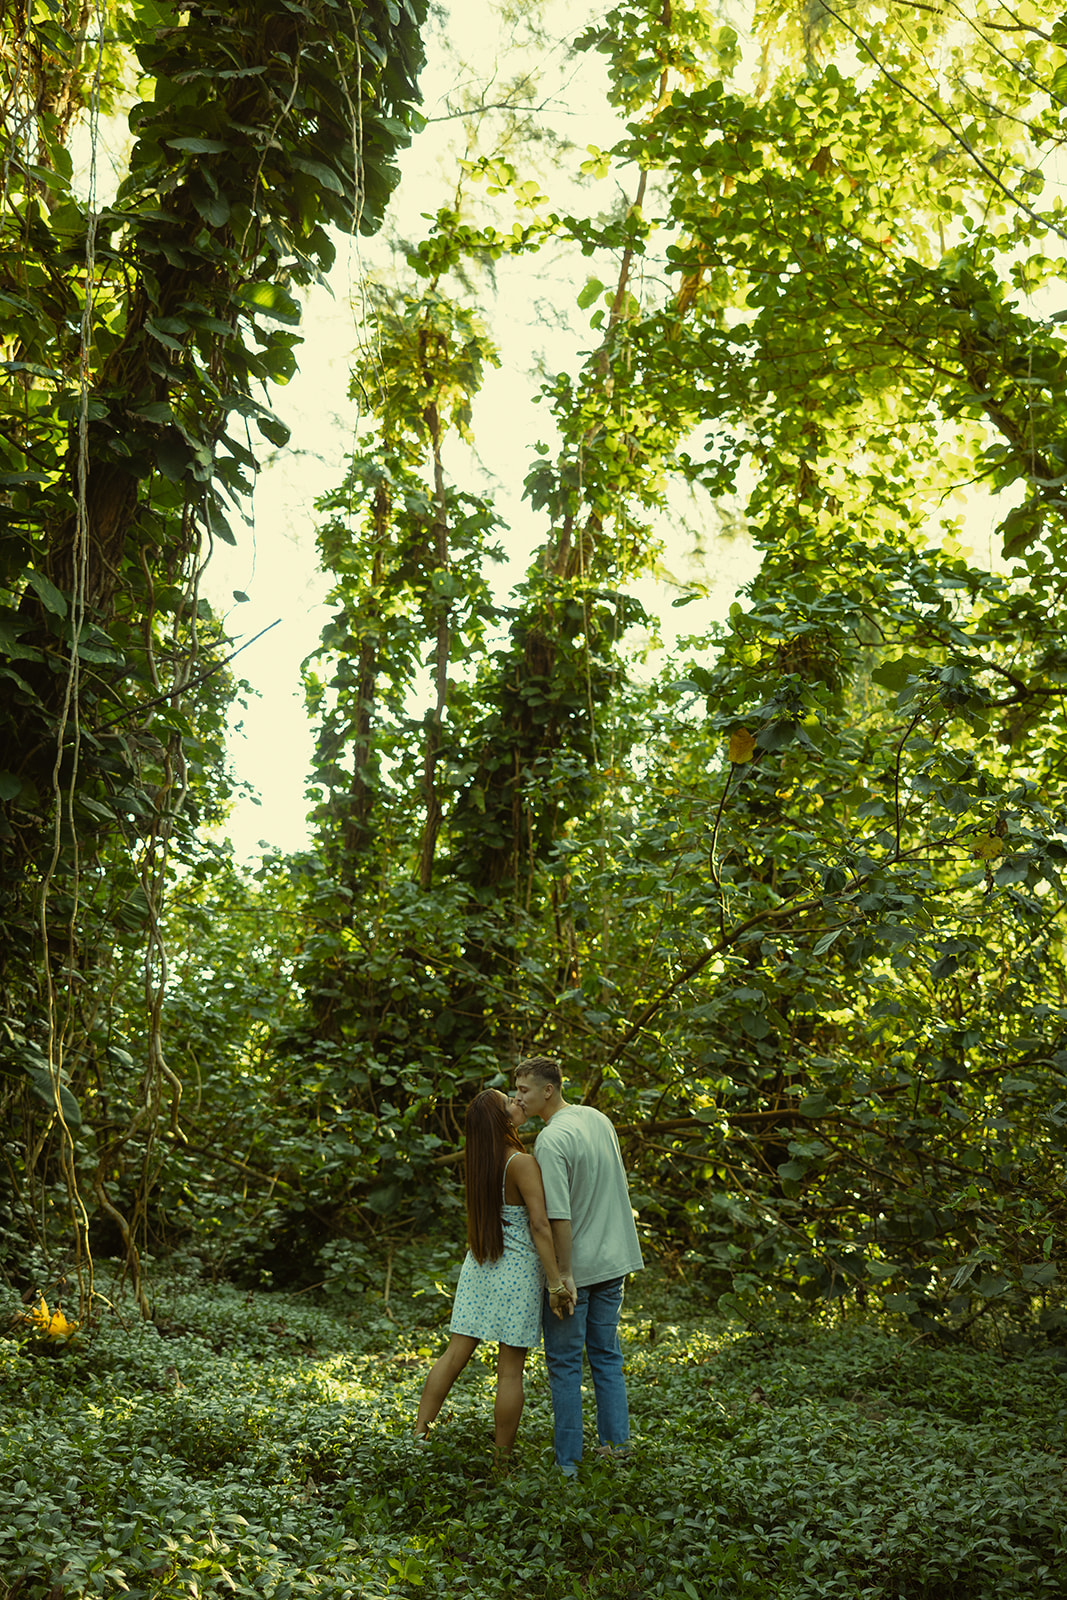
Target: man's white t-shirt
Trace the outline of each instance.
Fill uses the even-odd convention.
[[[541,1171],[549,1220],[570,1220],[572,1232],[572,1277],[579,1288],[613,1279],[641,1269],[643,1262],[617,1136],[609,1118],[591,1106],[566,1105],[556,1112],[537,1138],[534,1152]]]

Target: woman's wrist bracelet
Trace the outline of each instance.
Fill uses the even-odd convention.
[[[550,1296],[565,1292],[566,1287],[562,1280],[556,1287],[549,1287],[547,1291]]]

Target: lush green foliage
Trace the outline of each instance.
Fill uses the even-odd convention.
[[[1040,201],[1040,164],[1062,141],[1055,112],[1067,63],[1062,22],[1028,17],[1008,54],[1006,13],[819,11],[800,37],[788,6],[762,14],[763,74],[755,85],[740,67],[737,40],[703,5],[623,5],[580,43],[604,53],[627,134],[581,170],[631,184],[630,205],[564,217],[512,163],[482,155],[407,263],[412,272],[381,305],[375,369],[357,378],[379,402],[319,537],[338,609],[309,682],[322,736],[313,780],[323,857],[336,888],[309,901],[316,932],[301,953],[306,1023],[288,1042],[305,1065],[339,1049],[333,1129],[366,1117],[384,1136],[365,1180],[379,1212],[409,1218],[470,1085],[532,1046],[558,1049],[580,1087],[622,1123],[644,1225],[658,1248],[688,1256],[744,1300],[774,1274],[785,1296],[878,1295],[925,1330],[993,1317],[1002,1338],[1060,1337],[1057,1268],[1065,1221],[1063,878],[1063,333],[1042,292],[1059,271],[1060,212]],[[574,291],[597,342],[580,366],[543,384],[556,442],[537,448],[526,488],[545,535],[525,581],[494,612],[487,595],[491,506],[445,481],[442,443],[465,428],[490,348],[471,303],[470,272],[549,240],[581,246]],[[635,580],[655,565],[672,477],[747,526],[763,566],[723,631],[700,625],[654,680],[634,679]],[[676,593],[699,618],[703,590]],[[971,489],[967,518],[945,503]]]
[[[289,437],[263,396],[294,373],[300,308],[293,290],[321,278],[336,256],[336,229],[373,231],[397,176],[393,158],[413,127],[423,1],[265,0],[234,6],[152,0],[56,4],[6,7],[0,22],[3,182],[0,216],[0,684],[0,992],[7,1015],[0,1064],[0,1111],[18,1133],[3,1181],[25,1224],[62,1177],[76,1233],[84,1232],[86,1199],[124,1233],[132,1264],[145,1207],[124,1218],[115,1181],[151,1187],[162,1129],[176,1123],[181,1084],[166,1062],[161,1020],[166,971],[159,915],[173,860],[188,863],[203,851],[197,830],[222,817],[231,784],[223,762],[223,720],[234,686],[226,673],[226,630],[198,590],[213,540],[236,541],[228,516],[244,516],[258,466],[250,428],[275,447]],[[100,196],[104,113],[127,120],[132,141],[116,193]],[[93,1096],[89,1150],[73,1151],[84,1094]],[[40,1100],[50,1110],[55,1136],[42,1135]],[[87,178],[75,157],[91,147]]]
[[[156,1279],[155,1323],[108,1314],[86,1347],[52,1358],[0,1341],[0,1389],[6,1418],[0,1461],[0,1592],[5,1600],[102,1595],[315,1595],[567,1596],[778,1597],[782,1600],[914,1596],[919,1600],[1043,1599],[1061,1593],[1066,1519],[1060,1459],[1067,1409],[1063,1372],[1044,1359],[1012,1364],[985,1352],[937,1352],[859,1322],[815,1331],[772,1323],[755,1335],[708,1317],[698,1294],[660,1280],[636,1281],[622,1324],[635,1429],[634,1458],[626,1464],[587,1460],[577,1481],[563,1482],[551,1464],[550,1415],[540,1354],[531,1357],[527,1407],[511,1472],[495,1476],[490,1451],[493,1372],[487,1360],[468,1369],[427,1447],[408,1438],[422,1380],[441,1339],[441,1302],[417,1251],[398,1267],[388,1302],[380,1276],[344,1314],[299,1298],[208,1289],[162,1271]]]
[[[219,807],[218,701],[201,694],[191,717],[149,670],[163,613],[179,678],[201,642],[187,578],[228,497],[239,502],[255,464],[232,419],[281,438],[252,381],[290,371],[296,286],[329,265],[329,225],[375,216],[374,155],[400,137],[411,21],[330,4],[241,11],[231,35],[198,6],[179,34],[139,39],[156,85],[140,102],[128,181],[99,222],[94,384],[30,374],[48,493],[11,484],[19,525],[11,615],[32,615],[19,716],[56,721],[26,673],[61,663],[48,642],[76,613],[64,569],[77,481],[59,395],[104,463],[86,493],[110,495],[118,411],[128,503],[117,566],[87,551],[82,600],[106,661],[92,705],[148,741],[151,821],[120,838],[108,813],[90,866],[86,829],[59,831],[60,856],[80,840],[79,895],[99,926],[151,934],[147,979],[123,946],[96,959],[55,892],[73,989],[69,1086],[49,1057],[25,964],[13,1003],[21,1117],[12,1172],[38,1148],[39,1098],[85,1127],[65,1145],[69,1194],[89,1194],[100,1245],[188,1243],[218,1275],[333,1282],[363,1270],[371,1241],[394,1243],[458,1206],[452,1157],[468,1095],[532,1048],[557,1050],[579,1092],[618,1121],[649,1250],[689,1264],[756,1322],[770,1282],[779,1301],[876,1300],[923,1332],[984,1333],[1000,1350],[1061,1343],[1067,1062],[1064,526],[1065,340],[1047,291],[1062,272],[1063,214],[1041,171],[1061,151],[1067,34],[1054,8],[763,7],[757,64],[705,4],[627,1],[577,42],[603,56],[623,131],[613,150],[561,153],[585,188],[563,205],[531,176],[510,110],[498,145],[469,146],[448,201],[369,298],[373,335],[352,381],[363,423],[344,481],[318,507],[334,613],[306,675],[318,740],[311,780],[315,848],[244,883],[207,852],[162,923],[155,911],[174,785],[185,796],[190,859],[197,805]],[[484,483],[449,477],[496,355],[486,285],[547,249],[572,263],[576,356],[542,382],[544,442],[532,445],[526,492],[541,538],[524,579],[502,598],[493,580],[503,521]],[[671,580],[662,547],[684,490],[704,524],[742,527],[762,556],[758,575],[718,627],[702,584]],[[74,785],[30,806],[37,847],[64,791],[116,815],[136,789],[133,764],[102,778],[107,728],[91,723]],[[637,586],[653,573],[693,621],[668,654],[651,657]],[[344,82],[322,65],[338,25],[342,61],[381,64],[364,82],[363,168],[336,131],[353,127]],[[49,213],[39,171],[16,170],[40,226],[80,210],[56,156],[63,203]],[[147,593],[140,533],[152,525],[168,555],[167,607]],[[275,26],[301,31],[297,96]],[[25,952],[33,897],[15,871]],[[208,69],[212,50],[246,65]]]

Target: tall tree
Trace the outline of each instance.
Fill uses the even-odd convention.
[[[159,0],[8,7],[0,20],[4,162],[0,286],[6,310],[0,428],[0,650],[3,676],[0,869],[0,986],[18,1027],[11,1035],[4,1095],[45,1082],[76,1212],[68,1088],[84,1084],[88,1057],[75,1017],[101,945],[135,928],[147,940],[146,983],[152,999],[135,1120],[153,1116],[180,1089],[160,1046],[158,1002],[165,982],[155,906],[172,844],[195,828],[198,804],[216,804],[223,630],[198,591],[213,540],[235,541],[227,515],[251,494],[256,468],[250,424],[277,446],[288,436],[262,396],[266,384],[286,381],[295,368],[300,311],[294,290],[320,278],[334,260],[336,230],[374,230],[397,174],[391,160],[414,126],[423,0],[385,6],[336,0],[264,0],[230,7]],[[127,111],[132,143],[114,200],[98,200],[102,112]],[[115,870],[132,884],[122,921],[95,918],[87,881]],[[90,147],[87,185],[75,170],[75,133]],[[109,1207],[103,1163],[94,1181],[99,1203]]]

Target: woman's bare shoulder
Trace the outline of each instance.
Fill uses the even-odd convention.
[[[521,1188],[534,1183],[540,1185],[540,1169],[533,1153],[516,1153],[509,1165],[509,1172],[513,1174],[516,1182]]]

